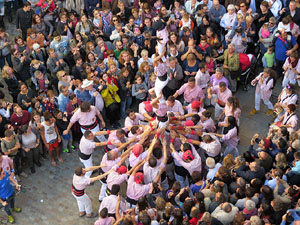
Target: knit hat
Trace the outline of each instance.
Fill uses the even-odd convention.
[[[135,174],[134,181],[138,184],[142,184],[143,182],[144,174],[142,172],[138,172]]]
[[[194,158],[193,154],[192,154],[191,150],[188,150],[184,152],[182,158],[183,156],[183,160],[193,160]]]
[[[133,154],[137,157],[142,153],[142,150],[143,148],[141,144],[137,143],[138,144],[135,144],[132,150]]]
[[[193,101],[191,105],[192,108],[199,108],[201,106],[202,102],[200,101]]]
[[[206,164],[209,169],[211,169],[215,167],[215,162],[214,158],[210,157],[209,156],[206,160]]]
[[[194,126],[194,122],[191,120],[187,120],[184,124],[184,126]]]
[[[253,211],[251,210],[255,209],[256,205],[254,201],[250,200],[247,200],[245,203],[245,209],[248,211]]]
[[[119,167],[116,171],[117,172],[120,174],[124,174],[128,171],[127,170],[126,166],[123,165]]]
[[[40,45],[38,43],[34,43],[32,47],[33,47],[33,50],[36,50],[40,48]]]

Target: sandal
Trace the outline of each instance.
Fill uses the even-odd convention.
[[[82,217],[86,215],[86,212],[81,212],[79,215],[79,217]]]
[[[87,219],[88,218],[92,218],[96,217],[96,213],[95,215],[93,212],[90,214],[86,214]]]
[[[56,166],[56,162],[55,161],[51,161],[52,166],[56,167],[54,166]]]

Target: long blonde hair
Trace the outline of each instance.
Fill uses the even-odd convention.
[[[9,74],[7,73],[7,69],[12,67],[5,65],[2,70],[2,78],[9,78]]]

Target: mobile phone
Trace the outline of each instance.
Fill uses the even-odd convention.
[[[174,19],[175,17],[174,13],[173,15],[172,13],[170,16],[171,19]]]

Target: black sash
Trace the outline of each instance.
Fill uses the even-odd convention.
[[[78,151],[78,156],[83,160],[87,160],[91,157],[91,153],[90,155],[87,155],[83,153],[80,151]]]

